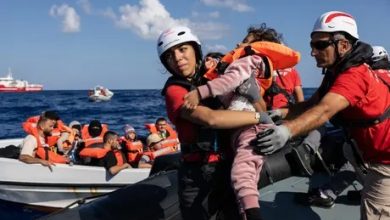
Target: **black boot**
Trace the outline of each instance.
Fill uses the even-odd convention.
[[[248,220],[262,220],[262,218],[260,212],[260,208],[252,208],[245,210],[246,218]]]

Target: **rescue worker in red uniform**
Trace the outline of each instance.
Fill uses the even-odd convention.
[[[390,218],[390,124],[389,116],[390,100],[389,85],[379,78],[376,72],[372,70],[368,64],[373,53],[370,45],[360,41],[355,20],[350,14],[338,11],[331,11],[320,16],[314,26],[311,36],[311,54],[315,59],[318,67],[323,68],[324,77],[321,85],[309,100],[291,106],[280,112],[282,117],[286,119],[281,125],[274,125],[270,129],[259,134],[255,144],[261,154],[270,154],[282,148],[288,140],[293,137],[307,133],[319,127],[331,119],[333,123],[341,125],[352,139],[349,143],[359,149],[362,154],[364,162],[367,166],[367,173],[364,179],[361,204],[361,216],[362,220],[371,219],[385,219]]]

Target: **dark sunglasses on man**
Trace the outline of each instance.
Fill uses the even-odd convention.
[[[315,41],[310,42],[311,49],[312,48],[313,48],[317,50],[323,50],[330,46],[332,44],[336,42],[332,40],[327,40],[325,41]]]

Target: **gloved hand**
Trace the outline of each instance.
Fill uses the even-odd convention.
[[[284,147],[287,142],[291,137],[291,133],[287,127],[283,125],[275,126],[277,125],[272,125],[271,127],[266,129],[257,135],[257,139],[254,142],[254,152],[260,154],[264,155],[268,155],[273,153]]]
[[[277,121],[281,119],[282,119],[282,113],[281,109],[275,109],[267,111],[268,115],[275,121]]]
[[[240,85],[237,89],[238,94],[246,98],[252,103],[260,101],[261,97],[260,96],[260,88],[258,84],[256,79],[255,74],[251,74],[251,76]]]
[[[259,121],[260,124],[274,124],[273,120],[272,119],[268,114],[267,112],[259,112],[260,116]]]

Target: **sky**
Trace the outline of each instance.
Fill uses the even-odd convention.
[[[100,84],[111,89],[161,89],[169,75],[160,63],[156,50],[157,38],[162,31],[172,26],[181,25],[189,26],[200,39],[204,53],[214,51],[227,52],[243,39],[249,26],[258,25],[264,22],[282,34],[287,45],[301,53],[301,62],[296,66],[302,77],[303,87],[317,87],[322,80],[321,69],[317,68],[314,60],[310,55],[309,38],[315,21],[324,12],[335,10],[348,12],[354,16],[357,22],[360,39],[373,45],[380,45],[390,50],[390,0],[271,0],[118,0],[75,0],[71,1],[59,0],[0,0],[0,76],[5,76],[10,67],[14,78],[27,80],[31,83],[40,83],[48,90],[69,90],[78,89],[85,90]]]

